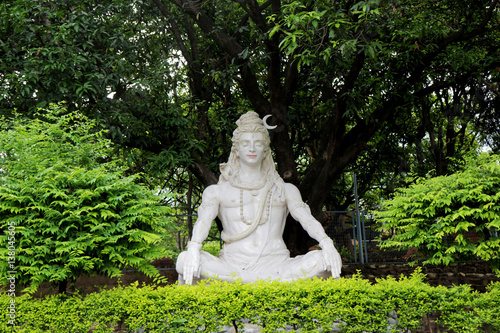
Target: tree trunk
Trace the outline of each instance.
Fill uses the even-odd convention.
[[[189,171],[188,190],[186,196],[187,194],[187,218],[188,238],[190,239],[192,238],[193,224],[192,219],[193,221],[193,209],[192,204],[193,180],[192,175]]]
[[[58,287],[58,293],[61,294],[66,294],[67,290],[68,280],[66,279],[64,280],[59,282]]]

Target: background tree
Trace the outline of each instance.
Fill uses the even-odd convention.
[[[498,133],[499,19],[498,0],[487,2],[449,0],[439,1],[395,1],[381,0],[359,1],[199,1],[185,0],[117,1],[83,2],[55,0],[41,5],[33,0],[17,0],[1,6],[3,43],[0,43],[2,89],[0,104],[5,111],[16,107],[27,114],[46,101],[67,100],[70,108],[77,107],[108,129],[111,137],[129,152],[138,149],[126,156],[135,164],[131,170],[150,170],[152,177],[167,179],[183,170],[182,182],[189,187],[189,172],[194,176],[194,188],[202,188],[217,181],[218,165],[227,159],[234,122],[243,111],[254,108],[260,115],[271,114],[278,127],[272,136],[278,170],[285,180],[296,184],[317,218],[321,219],[323,209],[343,209],[352,204],[352,173],[356,171],[361,196],[368,191],[387,196],[395,187],[406,184],[408,173],[426,174],[433,170],[440,175],[455,170],[454,160],[477,146],[473,139],[491,142]],[[306,234],[291,221],[288,243],[294,254],[308,249]]]
[[[498,48],[490,48],[499,43],[497,1],[486,4],[446,1],[437,3],[432,1],[406,2],[378,1],[301,1],[285,2],[277,1],[259,2],[250,0],[224,3],[174,0],[168,2],[153,0],[168,19],[175,32],[175,22],[187,22],[188,28],[199,34],[186,34],[187,39],[176,38],[181,48],[193,51],[196,41],[210,39],[218,53],[212,53],[216,60],[230,59],[237,72],[234,78],[253,107],[261,115],[272,114],[277,121],[278,128],[273,138],[279,172],[285,180],[296,183],[319,219],[324,205],[339,205],[339,198],[331,195],[332,187],[345,171],[354,167],[369,145],[375,142],[389,144],[385,151],[390,151],[402,144],[404,137],[389,141],[376,140],[380,134],[398,134],[400,125],[405,128],[415,123],[405,123],[413,114],[425,116],[421,109],[421,101],[458,86],[457,90],[466,91],[478,82],[486,89],[491,88],[492,75],[498,75]],[[434,157],[438,172],[443,173],[442,152],[435,148]],[[302,233],[297,229],[294,247],[304,249]],[[302,156],[309,161],[300,174],[296,161]],[[453,152],[455,139],[449,136],[448,153]],[[374,183],[368,172],[360,179],[368,184]],[[458,131],[453,122],[449,122],[447,134]],[[497,98],[496,90],[490,89],[487,99]],[[429,123],[426,128],[432,134],[435,130]],[[458,96],[454,96],[456,105],[462,104]],[[227,21],[228,12],[233,19]]]
[[[15,235],[0,235],[0,256],[7,258],[8,243],[13,241],[14,252],[12,267],[6,267],[9,263],[5,260],[1,262],[2,281],[6,278],[7,271],[17,271],[16,280],[30,292],[35,291],[41,283],[47,281],[59,285],[59,292],[65,292],[67,281],[73,281],[81,275],[105,274],[112,277],[121,275],[121,268],[134,267],[150,277],[159,277],[158,270],[150,264],[155,259],[165,257],[169,252],[161,242],[165,233],[173,228],[165,216],[171,211],[160,204],[160,199],[143,186],[137,184],[137,175],[125,176],[123,169],[114,157],[111,141],[104,139],[101,131],[95,132],[96,124],[78,112],[66,114],[63,108],[55,106],[37,114],[37,119],[29,120],[19,115],[11,120],[2,119],[0,137],[0,166],[2,183],[0,187],[0,224],[3,230],[8,230],[7,226],[15,222]]]
[[[393,199],[385,202],[381,211],[376,212],[381,231],[389,235],[389,239],[383,242],[382,248],[407,249],[413,247],[418,249],[415,260],[433,264],[449,264],[466,260],[480,259],[489,262],[496,274],[500,274],[500,238],[497,233],[500,228],[500,173],[499,156],[485,153],[478,157],[468,158],[462,170],[447,176],[441,176],[428,179],[421,179],[415,184],[398,192]]]

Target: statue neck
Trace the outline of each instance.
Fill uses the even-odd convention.
[[[238,176],[241,181],[247,183],[257,183],[262,181],[265,177],[262,173],[261,169],[261,165],[255,167],[242,164],[241,163],[238,175]]]
[[[260,189],[264,187],[267,182],[267,177],[260,172],[260,168],[248,168],[242,167],[234,176],[230,178],[230,182],[233,187],[245,190],[255,191]]]

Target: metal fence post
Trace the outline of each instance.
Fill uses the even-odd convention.
[[[353,231],[352,236],[353,234],[353,238],[354,256],[354,260],[356,264],[358,261],[358,245],[356,241],[357,240],[356,233],[356,228],[355,213],[354,213],[351,219],[352,227]]]
[[[362,230],[364,246],[365,264],[369,262],[368,258],[367,245],[367,243],[368,243],[366,235],[365,216],[366,211],[361,211],[361,216]]]
[[[360,212],[359,207],[359,201],[357,187],[357,180],[355,172],[354,174],[354,187],[355,201],[356,219],[356,223],[358,234],[359,251],[360,259],[360,263],[363,264],[365,263],[363,247],[363,238],[364,240],[362,233],[364,233],[364,231],[361,226]]]

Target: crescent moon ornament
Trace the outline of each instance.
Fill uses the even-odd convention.
[[[272,126],[267,124],[267,119],[272,116],[271,115],[267,115],[262,119],[264,127],[269,130],[272,130],[276,128],[278,126],[276,125]]]

